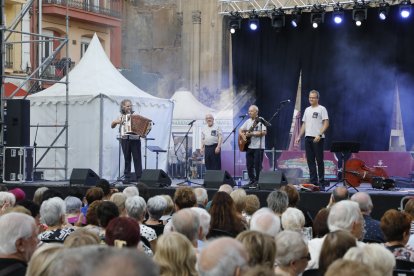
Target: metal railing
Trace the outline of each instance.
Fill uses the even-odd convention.
[[[79,1],[73,0],[43,0],[43,4],[51,4],[65,6],[66,8],[66,4],[68,7],[86,11],[105,15],[118,18],[121,18],[120,4],[119,9],[107,8],[103,7],[99,5],[95,5],[91,4],[92,0],[77,0]],[[117,1],[109,1],[112,2],[119,2]]]
[[[66,64],[68,61],[69,65],[69,73],[76,63],[74,62],[73,62],[69,59],[63,58],[61,59],[53,60],[50,64],[43,69],[43,72],[42,77],[47,80],[59,80],[65,76],[66,76],[68,72],[66,72]]]

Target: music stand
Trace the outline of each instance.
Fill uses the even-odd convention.
[[[147,147],[151,152],[155,152],[156,154],[156,169],[158,169],[158,154],[161,152],[166,152],[168,151],[164,150],[157,146],[147,146]]]
[[[344,186],[348,185],[354,189],[358,192],[360,192],[354,186],[349,183],[346,182],[345,173],[346,173],[346,169],[345,164],[346,164],[345,159],[346,154],[354,153],[358,153],[360,148],[360,144],[359,142],[347,141],[338,141],[336,142],[332,142],[331,146],[330,151],[334,153],[340,153],[342,158],[342,171],[341,180],[336,183],[328,189],[325,191],[328,191],[335,187],[340,183],[342,182]]]

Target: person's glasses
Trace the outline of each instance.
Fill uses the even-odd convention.
[[[311,256],[309,252],[308,253],[307,255],[300,258],[301,259],[307,259],[305,260],[309,261],[311,260]]]
[[[317,99],[317,97],[309,97],[309,99]]]

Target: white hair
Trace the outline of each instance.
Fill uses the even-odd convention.
[[[204,188],[197,188],[193,190],[196,196],[198,206],[199,205],[204,205],[208,199],[208,197],[207,190]]]
[[[65,203],[66,211],[68,214],[75,213],[78,211],[80,211],[80,209],[82,206],[82,202],[79,198],[71,196],[67,196],[64,201]]]
[[[152,197],[148,200],[147,205],[147,211],[151,218],[158,220],[162,216],[164,212],[167,207],[167,201],[163,196],[159,195]]]
[[[123,191],[123,192],[127,197],[138,196],[139,196],[139,191],[137,187],[133,186],[130,186],[126,187]]]
[[[280,218],[271,210],[268,208],[261,208],[253,214],[251,219],[250,222],[250,230],[253,230],[270,235],[270,236],[275,237],[280,232],[281,228]]]
[[[128,216],[135,219],[140,220],[144,217],[146,209],[146,204],[145,199],[139,196],[128,197],[125,203],[125,206],[127,213]]]
[[[61,198],[57,197],[53,197],[43,202],[40,208],[40,213],[41,221],[47,225],[48,226],[55,226],[60,224],[61,222],[62,216],[64,216],[66,212],[66,209],[64,201]]]
[[[222,184],[219,188],[218,192],[225,192],[230,195],[233,190],[232,186],[228,184]]]
[[[282,226],[284,230],[301,231],[303,228],[305,224],[305,217],[302,211],[296,208],[288,207],[284,213],[282,214],[281,219]]]
[[[16,200],[15,195],[9,192],[0,192],[0,207],[1,207],[7,203],[9,203],[10,207],[13,207],[15,204]]]
[[[337,203],[331,207],[328,217],[327,221],[328,227],[331,232],[339,230],[351,231],[354,223],[363,219],[362,215],[360,211],[359,206],[356,202],[349,200],[344,200]]]
[[[192,210],[198,214],[200,221],[200,225],[202,229],[202,238],[205,238],[209,231],[210,227],[211,216],[205,209],[197,207],[191,207],[191,211]]]
[[[293,261],[298,260],[303,257],[307,250],[307,245],[304,241],[301,234],[297,232],[293,231],[286,230],[281,232],[277,235],[275,240],[277,249],[276,254],[276,262],[281,266],[288,266],[292,260]]]
[[[348,250],[342,259],[348,260],[352,260],[357,261],[369,266],[373,269],[380,271],[383,276],[393,276],[393,269],[396,263],[394,255],[387,249],[382,245],[374,243],[370,243],[372,244],[367,244],[361,247],[353,247]]]
[[[15,244],[17,240],[22,238],[26,239],[31,237],[36,227],[34,218],[26,214],[20,213],[10,212],[12,213],[5,214],[0,217],[0,254],[5,255],[16,253],[17,250]]]
[[[357,202],[359,205],[360,210],[363,212],[369,213],[371,212],[373,208],[373,204],[371,198],[369,194],[365,192],[356,192],[351,198],[351,200]]]

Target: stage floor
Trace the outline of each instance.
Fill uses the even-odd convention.
[[[370,183],[363,183],[357,188],[348,187],[350,194],[356,193],[356,189],[362,191],[369,193],[372,199],[374,206],[372,216],[376,219],[380,219],[383,213],[389,209],[397,209],[401,207],[401,202],[405,197],[414,196],[414,185],[411,186],[412,183],[405,183],[404,188],[396,188],[392,190],[383,190],[373,189]],[[27,198],[33,198],[34,191],[38,188],[44,186],[58,190],[64,197],[68,195],[71,189],[79,189],[85,193],[89,186],[70,186],[68,181],[35,181],[37,182],[5,184],[10,189],[17,187],[23,189],[26,193]],[[300,197],[299,207],[309,213],[310,217],[314,217],[319,210],[328,204],[332,189],[328,191],[318,192],[300,191]],[[202,187],[204,179],[191,179],[191,183],[184,182],[184,179],[172,179],[172,183],[171,187],[150,187],[149,192],[150,196],[162,194],[168,194],[172,196],[178,186]],[[255,194],[259,197],[262,207],[266,206],[266,198],[271,191],[267,190],[247,189],[247,194]],[[129,185],[122,185],[122,182],[112,182],[113,186],[121,190]],[[208,189],[209,199],[211,199],[217,189]],[[331,182],[329,187],[331,187],[337,182]],[[247,181],[242,181],[242,185],[247,184]],[[338,183],[337,186],[342,186],[342,183]]]

